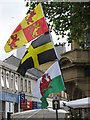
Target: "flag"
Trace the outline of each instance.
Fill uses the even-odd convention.
[[[48,27],[45,21],[43,13],[40,2],[37,6],[37,7],[34,8],[33,11],[28,14],[17,27],[14,31],[5,45],[4,48],[6,52],[9,52],[24,45],[34,39],[48,31],[49,31]]]
[[[31,68],[36,67],[47,62],[52,61],[56,59],[57,59],[56,53],[55,53],[54,49],[53,44],[48,33],[46,34],[44,34],[35,40],[33,41],[32,42],[25,54],[22,59],[17,70],[17,72],[21,74],[23,76],[24,76],[27,70]]]
[[[41,99],[42,103],[42,108],[46,108],[48,105],[47,100],[46,102],[46,98],[47,98],[49,94],[63,91],[64,89],[65,91],[65,88],[63,80],[60,69],[58,63],[58,61],[56,61],[43,75],[41,78],[39,78],[37,82],[35,87],[32,92],[32,96],[36,97],[40,99]]]

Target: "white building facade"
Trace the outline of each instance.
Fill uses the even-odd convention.
[[[20,109],[20,94],[23,92],[25,95],[25,100],[29,101],[33,101],[31,100],[39,102],[41,102],[37,99],[32,97],[31,93],[34,86],[35,85],[38,78],[37,77],[30,74],[31,73],[27,74],[25,75],[27,76],[23,77],[19,74],[16,71],[16,67],[7,63],[0,61],[0,119],[4,118],[8,118],[11,113],[17,113],[15,112],[23,111],[23,109]]]

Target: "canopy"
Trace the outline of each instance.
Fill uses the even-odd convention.
[[[86,97],[88,98],[84,98],[80,99],[67,102],[65,102],[65,105],[72,108],[90,108],[90,97]],[[64,103],[64,102],[63,101],[63,103]]]

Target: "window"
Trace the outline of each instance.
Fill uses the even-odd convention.
[[[65,92],[65,97],[67,100],[67,94]]]
[[[3,69],[1,72],[1,86],[4,87],[4,79],[3,81],[4,76]]]
[[[21,78],[21,91],[23,91],[23,78]]]
[[[88,77],[90,76],[90,67],[86,67],[85,70],[85,76]]]
[[[28,90],[30,94],[31,92],[31,81],[28,81]]]
[[[64,91],[61,92],[61,97],[64,98]]]
[[[11,74],[11,89],[13,89],[13,82],[14,74]]]
[[[9,88],[9,72],[6,72],[6,87]]]
[[[16,102],[14,105],[14,113],[18,112],[18,104]]]
[[[25,80],[25,90],[27,93],[27,80]]]
[[[18,90],[18,76],[15,76],[15,89]]]
[[[5,112],[5,101],[2,101],[2,111]]]

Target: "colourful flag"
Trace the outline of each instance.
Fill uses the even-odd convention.
[[[46,98],[47,98],[49,94],[54,93],[60,92],[64,90],[65,90],[65,88],[63,80],[60,69],[58,63],[58,61],[56,61],[44,74],[41,78],[39,78],[37,82],[35,87],[32,92],[32,96],[36,97],[40,99],[41,99],[42,103],[42,108],[46,108],[48,105],[47,100],[46,102]]]
[[[24,45],[34,39],[43,34],[44,34],[44,33],[49,31],[48,27],[44,18],[43,12],[41,6],[40,2],[37,7],[34,8],[32,12],[27,15],[17,27],[12,34],[4,47],[5,51],[8,52],[9,52]]]
[[[32,41],[32,42],[28,49],[23,57],[17,70],[17,72],[18,72],[23,76],[24,76],[27,70],[31,68],[36,67],[44,63],[55,60],[56,59],[57,59],[56,53],[55,53],[53,45],[50,38],[49,34],[43,34],[43,35],[36,39],[37,40]]]

